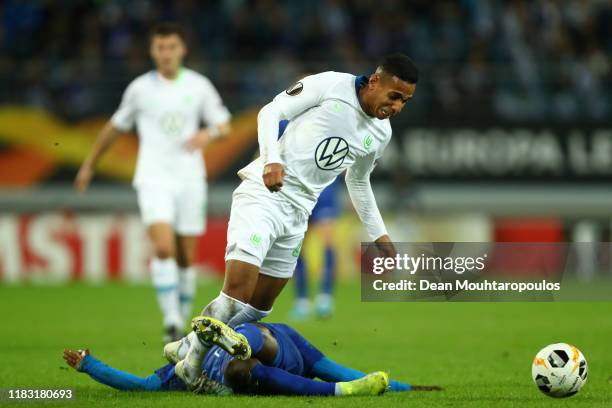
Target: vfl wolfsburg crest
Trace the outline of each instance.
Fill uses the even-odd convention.
[[[294,257],[298,257],[300,253],[303,242],[303,239],[298,245],[292,252],[292,256]]]
[[[253,245],[258,246],[261,242],[261,236],[257,235],[255,233],[250,236],[250,240]]]
[[[342,138],[338,137],[328,137],[319,143],[315,152],[315,162],[318,167],[323,170],[333,170],[341,166],[349,151],[348,143]]]
[[[363,144],[366,150],[369,150],[372,143],[374,139],[372,135],[368,135],[364,138],[363,143]]]

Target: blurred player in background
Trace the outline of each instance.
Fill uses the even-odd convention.
[[[319,292],[315,299],[315,310],[319,318],[329,318],[333,312],[333,293],[336,270],[336,250],[334,240],[334,234],[336,222],[341,210],[339,200],[340,179],[336,178],[333,183],[326,187],[320,195],[309,219],[309,231],[315,232],[323,242],[324,249],[323,264],[320,280]],[[296,296],[295,303],[290,313],[291,319],[300,320],[308,318],[312,311],[308,290],[308,267],[302,252],[298,258],[294,275]]]
[[[77,191],[85,191],[92,179],[97,161],[121,134],[136,128],[139,138],[138,160],[133,184],[137,192],[141,216],[153,245],[154,256],[150,265],[152,280],[157,292],[157,299],[163,315],[164,341],[172,341],[182,336],[185,320],[191,316],[192,301],[196,286],[196,277],[192,265],[196,238],[205,231],[206,175],[201,151],[208,141],[227,134],[230,130],[229,122],[230,114],[213,85],[206,77],[182,66],[187,50],[184,32],[177,24],[166,22],[155,25],[150,34],[150,54],[157,69],[139,76],[128,85],[118,109],[100,133],[91,152],[82,165],[75,180]],[[208,127],[199,127],[203,121]]]

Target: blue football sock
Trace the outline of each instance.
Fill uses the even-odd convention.
[[[161,380],[157,375],[153,374],[145,378],[134,375],[111,367],[96,359],[90,355],[86,355],[82,361],[81,370],[86,373],[95,380],[101,383],[120,390],[130,390],[159,391],[161,388]]]
[[[280,368],[264,366],[259,362],[251,371],[252,379],[256,380],[263,389],[261,391],[287,395],[308,395],[331,396],[335,395],[335,383],[317,381],[307,378],[292,374]]]
[[[263,346],[264,340],[263,335],[260,329],[256,325],[249,323],[245,323],[237,326],[235,329],[236,332],[244,335],[247,339],[251,348],[253,356],[256,356]]]
[[[335,280],[336,258],[336,250],[332,247],[326,247],[325,252],[324,268],[321,286],[321,293],[326,294],[332,294]]]
[[[326,357],[324,357],[316,362],[313,366],[311,373],[317,377],[325,381],[332,381],[339,382],[350,381],[364,377],[367,374],[349,367],[346,367],[333,361]],[[391,379],[389,391],[408,391],[411,389],[411,385],[392,380]]]
[[[296,299],[304,299],[308,297],[308,285],[306,273],[306,265],[302,255],[301,254],[298,258],[294,275],[296,295]]]

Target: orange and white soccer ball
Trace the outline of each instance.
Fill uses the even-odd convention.
[[[586,382],[588,369],[587,361],[579,349],[567,343],[557,343],[546,346],[536,354],[532,366],[532,378],[537,387],[546,395],[557,398],[568,397],[576,394]]]

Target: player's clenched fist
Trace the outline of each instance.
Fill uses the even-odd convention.
[[[265,165],[263,173],[263,179],[264,183],[268,190],[272,192],[276,192],[280,191],[283,184],[283,180],[285,173],[283,165],[279,163],[270,163]]]
[[[395,258],[397,254],[395,247],[388,235],[384,235],[375,240],[375,243],[379,252],[381,256],[388,258]]]

